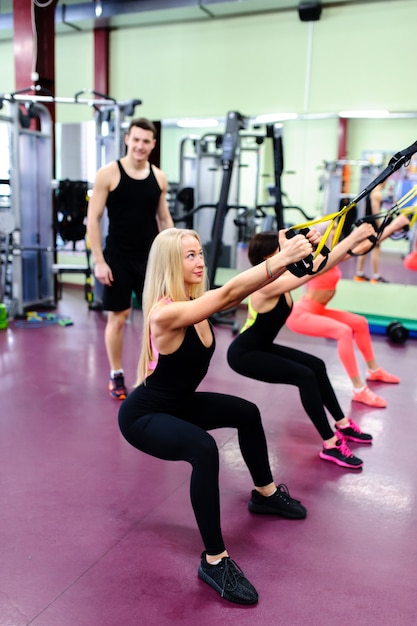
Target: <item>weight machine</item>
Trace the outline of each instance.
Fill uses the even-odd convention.
[[[2,271],[2,297],[7,308],[9,316],[22,315],[25,309],[42,306],[53,307],[54,301],[54,288],[52,270],[54,247],[52,221],[53,214],[51,181],[53,177],[52,142],[53,136],[52,121],[48,109],[40,102],[23,100],[25,110],[21,108],[22,98],[2,95],[0,99],[0,124],[2,128],[2,138],[6,140],[9,154],[8,175],[2,181],[5,188],[0,230],[0,248]],[[30,127],[31,120],[35,120],[38,129],[33,131]]]
[[[209,133],[201,137],[195,136],[185,137],[180,144],[180,181],[177,186],[177,201],[173,216],[174,221],[187,228],[195,228],[200,235],[205,250],[208,280],[210,288],[216,287],[215,279],[221,256],[225,257],[225,230],[230,238],[230,259],[223,259],[223,266],[231,266],[236,242],[236,225],[240,228],[239,219],[234,219],[231,210],[248,212],[248,207],[238,204],[239,188],[239,167],[246,166],[241,162],[243,134],[240,132],[247,127],[247,119],[235,110],[227,114],[225,133]],[[210,319],[214,324],[221,323],[233,325],[237,333],[237,328],[233,320],[226,318],[234,311],[227,311],[222,314],[216,314]],[[207,193],[219,198],[217,202],[210,198],[211,202],[207,202]],[[219,173],[221,173],[220,187],[217,186]],[[258,175],[256,176],[256,200],[257,196]],[[191,206],[191,201],[197,201],[196,206]],[[246,135],[247,138],[258,137],[253,135]],[[225,228],[227,218],[229,228]],[[232,194],[235,202],[231,203]]]
[[[280,230],[284,228],[284,215],[282,199],[281,179],[284,167],[283,147],[282,136],[282,124],[275,124],[273,125],[267,125],[267,137],[271,138],[272,142],[274,167],[274,180],[275,184],[273,190],[275,217],[276,215],[276,229]]]
[[[193,135],[183,138],[180,145],[180,178],[177,187],[176,201],[173,216],[174,222],[180,226],[196,229],[200,235],[207,257],[211,247],[214,213],[217,208],[223,173],[222,167],[223,133],[210,132],[200,136]],[[224,230],[220,258],[221,264],[226,267],[233,265],[234,259],[233,255],[236,235],[231,213],[227,218]],[[229,200],[235,207],[238,203],[239,185],[238,168],[235,172],[229,188]]]
[[[222,156],[221,161],[223,174],[222,178],[219,201],[217,203],[211,236],[211,243],[207,263],[207,269],[210,288],[215,287],[215,282],[216,272],[220,255],[223,238],[224,224],[228,212],[231,207],[228,203],[231,180],[236,153],[239,147],[239,131],[246,128],[247,120],[238,112],[233,111],[228,113],[225,132],[222,143]]]
[[[284,170],[283,139],[283,125],[277,123],[266,126],[266,137],[271,140],[274,172],[274,185],[268,185],[269,192],[274,200],[268,204],[258,204],[256,208],[256,213],[263,218],[261,226],[261,231],[274,230],[280,230],[291,226],[285,218],[285,210],[292,210],[301,213],[304,219],[310,220],[312,218],[308,216],[302,208],[296,205],[284,205],[283,198],[286,194],[282,190],[281,181]],[[274,211],[273,215],[267,210],[273,207]]]
[[[323,165],[325,172],[322,182],[322,186],[324,193],[324,214],[332,213],[349,204],[356,194],[352,192],[352,185],[361,189],[365,188],[383,167],[377,166],[365,159],[359,160],[338,159],[333,161],[325,161]],[[357,218],[365,214],[365,201],[361,200],[357,206]]]
[[[247,240],[247,231],[258,201],[259,187],[260,147],[266,138],[261,134],[246,130],[247,120],[239,113],[233,111],[227,115],[225,131],[221,133],[207,133],[201,136],[191,135],[183,138],[180,145],[180,173],[173,216],[174,222],[181,226],[195,228],[200,235],[206,253],[209,282],[211,287],[215,286],[215,273],[218,267],[235,267],[239,256],[239,243]]]
[[[7,305],[9,317],[23,315],[29,308],[55,308],[54,273],[66,270],[55,263],[56,251],[53,194],[57,184],[53,177],[54,163],[53,129],[51,117],[44,103],[82,104],[94,107],[96,114],[96,147],[98,168],[112,158],[118,158],[122,150],[122,126],[126,115],[133,115],[134,109],[141,101],[136,99],[120,102],[97,93],[84,90],[77,93],[74,98],[60,98],[47,95],[26,95],[22,92],[11,94],[0,94],[0,136],[3,144],[8,147],[9,162],[0,171],[0,277],[1,281],[0,298]],[[87,268],[81,268],[90,277],[89,250],[87,245]],[[36,131],[31,128],[31,120],[36,122]],[[92,93],[93,97],[80,97],[87,93]]]
[[[263,230],[281,229],[289,226],[284,223],[284,213],[287,208],[299,211],[305,219],[311,219],[299,206],[283,206],[281,182],[284,166],[281,124],[267,125],[265,133],[246,131],[248,120],[237,111],[228,112],[224,135],[210,134],[199,137],[194,135],[183,138],[180,148],[180,180],[178,187],[177,205],[173,215],[174,221],[196,229],[201,236],[206,253],[208,277],[210,288],[216,287],[216,273],[219,266],[225,267],[224,259],[220,262],[224,250],[228,226],[227,220],[232,217],[232,225],[237,233],[237,261],[241,247],[242,257],[246,250],[246,243],[258,229]],[[268,143],[272,148],[274,172],[274,185],[269,189],[274,201],[267,204],[258,204],[259,186],[259,158],[260,146]],[[249,207],[239,203],[240,175],[234,178],[233,174],[240,173],[240,169],[246,166],[241,157],[246,151],[256,152],[256,173],[254,191],[255,202]],[[200,203],[202,194],[202,183],[207,183],[212,194],[214,190],[219,198],[217,203]],[[210,237],[205,238],[205,225],[199,216],[208,209],[215,209],[214,221],[210,211]],[[236,327],[234,321],[223,317],[232,311],[212,317],[213,323],[224,323]],[[220,188],[218,192],[212,175],[219,171],[220,167],[222,176]],[[194,207],[187,201],[192,191],[198,203]],[[208,156],[212,160],[203,172],[201,164]],[[242,259],[242,265],[246,264],[246,259]],[[231,209],[236,210],[233,218]],[[235,202],[230,200],[233,194]],[[273,215],[267,209],[273,209]]]

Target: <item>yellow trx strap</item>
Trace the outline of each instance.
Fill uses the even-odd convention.
[[[335,225],[337,220],[337,224],[335,232],[330,248],[331,249],[335,246],[339,239],[343,228],[347,213],[356,205],[355,201],[351,203],[341,209],[341,210],[318,218],[292,227],[288,230],[299,230],[303,228],[310,228],[317,224],[325,222],[330,222],[319,243],[314,253],[314,258],[316,258],[323,248],[327,239]]]
[[[417,220],[417,205],[413,205],[415,206],[406,207],[402,209],[398,212],[404,215],[412,215],[409,226],[411,229]]]
[[[352,202],[341,209],[341,210],[298,225],[292,226],[289,230],[300,230],[303,228],[310,228],[317,224],[325,222],[330,222],[320,241],[314,254],[314,259],[320,253],[337,220],[336,230],[329,248],[332,249],[338,242],[343,229],[347,213],[356,206],[356,201]],[[410,228],[417,220],[416,206],[401,208],[417,195],[417,184],[401,197],[387,213],[381,213],[378,217],[383,217],[393,213],[396,209],[400,209],[400,212],[405,214],[414,213],[413,217],[410,222]]]

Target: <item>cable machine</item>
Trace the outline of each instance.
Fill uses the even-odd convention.
[[[194,228],[199,232],[207,257],[211,247],[214,212],[217,208],[223,174],[222,161],[223,132],[210,132],[199,136],[192,135],[183,138],[180,145],[180,177],[177,186],[176,199],[173,216],[174,222],[182,226]],[[224,229],[220,262],[225,267],[233,266],[236,229],[230,215]],[[229,189],[228,201],[237,206],[239,193],[239,176],[235,175]],[[235,173],[239,174],[239,169],[235,167]]]
[[[363,160],[355,160],[340,159],[332,161],[325,161],[324,164],[325,175],[323,179],[324,201],[324,213],[329,214],[349,204],[356,194],[352,192],[352,182],[361,189],[373,178],[377,170],[369,161]],[[364,211],[364,207],[358,205],[359,214]]]
[[[210,288],[215,287],[215,280],[221,249],[225,219],[228,212],[231,207],[228,202],[230,186],[235,158],[239,145],[239,131],[246,128],[247,120],[239,112],[233,111],[228,113],[227,117],[225,133],[223,137],[222,148],[222,156],[221,161],[223,173],[219,200],[217,204],[212,230],[211,244],[207,264],[207,269]]]
[[[180,226],[196,229],[200,235],[208,262],[212,254],[213,237],[217,236],[214,230],[215,220],[222,205],[224,212],[221,239],[218,243],[216,267],[230,268],[239,267],[241,243],[248,240],[248,234],[253,224],[259,193],[259,177],[261,150],[265,137],[262,133],[245,130],[246,120],[239,113],[233,112],[228,115],[225,132],[208,132],[201,136],[191,135],[183,137],[180,144],[179,165],[180,163],[179,182],[175,183],[176,191],[175,205],[172,213],[174,222]],[[215,280],[215,275],[208,278],[213,286]],[[213,272],[213,266],[209,271]]]
[[[7,137],[9,150],[8,177],[2,181],[7,189],[3,197],[6,200],[2,208],[3,220],[8,223],[1,236],[2,290],[4,303],[8,309],[9,316],[22,315],[25,309],[36,306],[53,307],[54,301],[54,290],[53,275],[51,269],[54,255],[52,190],[51,183],[53,177],[52,122],[48,109],[41,103],[36,101],[24,101],[25,109],[21,109],[22,100],[0,95],[0,109],[5,112],[0,115],[3,137]],[[31,120],[35,120],[38,129],[33,131],[30,127]]]
[[[284,167],[283,146],[282,136],[283,134],[283,128],[282,124],[267,125],[267,137],[271,138],[272,142],[274,169],[274,182],[275,184],[273,189],[274,205],[276,220],[276,227],[278,231],[284,228],[284,221],[281,182]]]

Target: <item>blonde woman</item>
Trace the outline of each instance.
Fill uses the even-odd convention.
[[[306,518],[306,510],[302,504],[291,497],[285,485],[276,485],[272,476],[260,413],[256,405],[238,397],[216,393],[195,391],[207,372],[215,346],[215,338],[208,320],[214,313],[232,308],[254,291],[273,281],[286,270],[286,266],[307,257],[312,251],[312,245],[303,234],[288,240],[280,233],[281,251],[260,265],[241,273],[219,288],[206,291],[206,273],[201,241],[196,231],[181,229],[167,229],[158,234],[151,247],[146,274],[143,296],[143,340],[138,369],[138,384],[119,408],[119,423],[121,432],[129,443],[143,452],[164,460],[189,462],[192,466],[190,492],[192,505],[205,550],[197,574],[227,600],[242,604],[255,604],[258,600],[258,593],[227,552],[221,531],[218,481],[219,455],[216,441],[207,431],[223,427],[236,428],[241,452],[254,484],[249,504],[250,511],[254,513],[278,515],[294,519]]]

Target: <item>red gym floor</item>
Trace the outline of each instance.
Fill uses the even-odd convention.
[[[288,485],[291,492],[309,508],[307,520],[297,521],[250,515],[247,506],[251,485],[232,429],[215,433],[221,452],[222,524],[228,550],[259,591],[259,605],[248,608],[226,602],[196,576],[202,547],[189,502],[189,466],[152,459],[130,447],[120,435],[117,424],[118,404],[106,395],[108,368],[103,344],[104,314],[86,310],[82,289],[66,287],[57,313],[72,316],[73,326],[23,329],[11,322],[8,331],[0,331],[1,410],[0,467],[1,564],[0,569],[0,626],[142,626],[227,624],[279,626],[324,626],[347,622],[360,626],[411,626],[416,624],[417,549],[416,545],[417,481],[415,457],[417,388],[416,383],[417,339],[402,345],[390,344],[383,335],[373,338],[379,363],[402,378],[399,386],[377,384],[378,392],[389,401],[388,409],[370,409],[361,405],[351,406],[349,385],[332,342],[296,335],[284,328],[282,341],[323,357],[343,407],[374,439],[373,446],[351,446],[364,461],[363,471],[346,470],[319,459],[320,440],[304,412],[295,388],[269,385],[241,378],[227,367],[225,355],[232,336],[228,327],[216,326],[217,349],[203,389],[239,394],[258,403],[262,411],[275,479]],[[135,310],[125,333],[127,383],[133,383],[140,341],[141,313]]]

